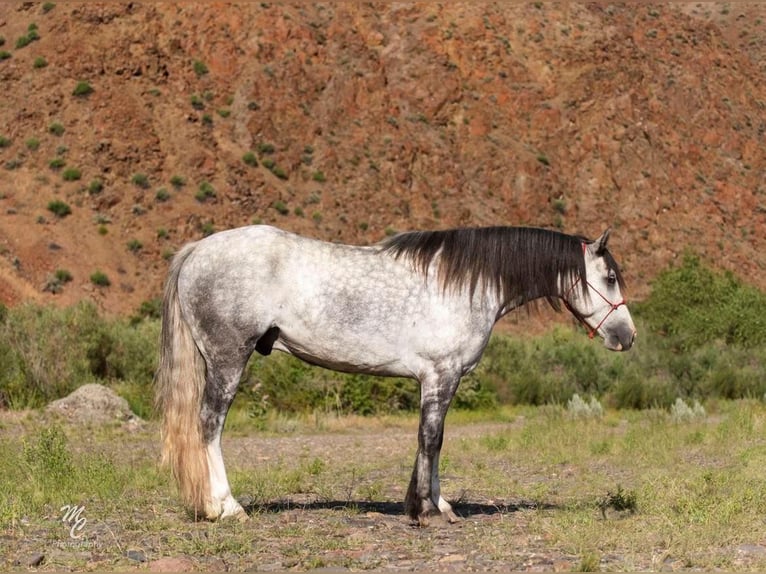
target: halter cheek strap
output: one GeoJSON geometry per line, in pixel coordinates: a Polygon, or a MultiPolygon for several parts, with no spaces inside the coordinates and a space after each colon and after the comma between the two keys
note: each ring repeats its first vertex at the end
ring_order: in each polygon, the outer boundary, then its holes
{"type": "MultiPolygon", "coordinates": [[[[569,301],[570,295],[581,279],[579,276],[568,289],[563,299],[565,305],[586,328],[589,331],[588,336],[592,339],[601,327],[607,320],[609,316],[621,306],[626,304],[625,298],[618,302],[613,302],[597,289],[587,280],[585,282],[587,286],[601,297],[611,307],[595,328],[591,327],[580,313],[574,310],[569,301]]],[[[582,242],[583,254],[585,254],[587,247],[585,243],[582,242]]]]}

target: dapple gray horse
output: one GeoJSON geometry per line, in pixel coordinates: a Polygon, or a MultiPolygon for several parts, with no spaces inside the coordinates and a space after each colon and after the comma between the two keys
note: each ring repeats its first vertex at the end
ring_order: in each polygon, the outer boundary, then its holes
{"type": "Polygon", "coordinates": [[[445,415],[461,378],[476,367],[487,344],[494,324],[509,311],[541,297],[558,310],[561,302],[612,350],[628,350],[634,342],[635,328],[621,292],[623,283],[618,266],[607,249],[608,231],[595,241],[537,228],[491,227],[403,233],[372,246],[349,246],[310,239],[267,226],[251,226],[221,232],[183,247],[173,259],[164,293],[160,362],[157,378],[157,406],[163,417],[163,459],[170,464],[185,503],[206,519],[247,515],[231,493],[222,457],[221,436],[224,421],[248,359],[254,351],[266,356],[274,350],[289,353],[311,364],[340,371],[416,378],[421,395],[417,455],[406,499],[406,512],[423,527],[431,514],[441,513],[452,522],[457,519],[449,503],[441,496],[438,470],[445,415]]]}

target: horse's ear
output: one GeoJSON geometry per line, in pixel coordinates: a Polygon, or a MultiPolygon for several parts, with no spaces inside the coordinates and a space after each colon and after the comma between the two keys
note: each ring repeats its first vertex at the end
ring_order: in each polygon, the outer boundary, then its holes
{"type": "Polygon", "coordinates": [[[607,228],[602,234],[599,238],[592,242],[591,247],[595,254],[599,255],[606,251],[607,247],[607,243],[609,238],[610,232],[610,228],[607,228]]]}

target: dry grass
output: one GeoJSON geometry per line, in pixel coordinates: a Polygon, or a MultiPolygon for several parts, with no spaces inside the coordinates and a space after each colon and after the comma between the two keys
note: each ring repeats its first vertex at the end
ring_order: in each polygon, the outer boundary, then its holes
{"type": "Polygon", "coordinates": [[[269,417],[264,430],[246,432],[246,420],[238,421],[223,440],[233,489],[247,503],[252,519],[247,523],[194,523],[180,507],[169,479],[157,469],[159,438],[153,424],[142,430],[63,428],[61,434],[44,430],[38,415],[9,418],[1,424],[0,513],[4,542],[0,558],[4,567],[25,566],[37,552],[45,556],[40,570],[121,570],[163,557],[182,557],[197,569],[310,569],[323,566],[362,569],[458,569],[637,570],[691,569],[762,570],[766,567],[766,537],[762,534],[766,509],[764,430],[766,409],[759,401],[707,404],[707,416],[677,423],[666,411],[606,411],[601,418],[573,418],[563,408],[516,408],[492,414],[451,413],[442,460],[443,491],[465,520],[456,525],[436,524],[427,530],[414,529],[403,515],[403,500],[415,448],[416,419],[410,415],[378,418],[316,416],[303,418],[269,417]],[[65,504],[83,505],[86,521],[78,539],[72,539],[58,509],[65,504]]]}

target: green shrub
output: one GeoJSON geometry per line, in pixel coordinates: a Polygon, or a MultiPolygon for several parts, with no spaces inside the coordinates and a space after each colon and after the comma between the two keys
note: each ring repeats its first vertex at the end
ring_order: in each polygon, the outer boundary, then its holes
{"type": "Polygon", "coordinates": [[[278,166],[274,166],[271,170],[274,175],[280,179],[284,180],[288,180],[288,175],[285,171],[285,170],[278,166]]]}
{"type": "Polygon", "coordinates": [[[92,87],[88,82],[84,81],[79,81],[76,85],[74,89],[72,94],[75,96],[80,97],[88,96],[94,91],[92,87]]]}
{"type": "Polygon", "coordinates": [[[68,168],[62,172],[62,176],[65,181],[78,181],[81,177],[81,171],[76,168],[68,168]]]}
{"type": "Polygon", "coordinates": [[[25,145],[29,151],[35,151],[39,149],[40,142],[39,139],[33,137],[26,140],[25,145]]]}
{"type": "Polygon", "coordinates": [[[198,77],[208,74],[209,70],[205,63],[199,60],[195,60],[193,64],[193,68],[195,73],[198,77]]]}
{"type": "Polygon", "coordinates": [[[0,404],[14,408],[37,407],[64,396],[91,378],[85,351],[90,333],[98,330],[101,324],[96,307],[91,303],[84,303],[63,310],[50,307],[41,307],[29,304],[19,306],[9,310],[5,321],[0,322],[0,404]]]}
{"type": "Polygon", "coordinates": [[[197,193],[196,192],[195,197],[199,202],[203,202],[210,198],[216,197],[215,191],[212,185],[208,181],[204,181],[200,183],[197,193]]]}
{"type": "Polygon", "coordinates": [[[61,200],[53,200],[48,203],[47,208],[58,217],[62,218],[70,214],[71,214],[71,209],[68,204],[61,200]]]}
{"type": "Polygon", "coordinates": [[[248,405],[256,405],[261,409],[295,413],[321,411],[364,414],[369,415],[416,409],[419,402],[418,384],[411,380],[337,373],[312,367],[290,356],[276,354],[268,357],[254,356],[249,363],[241,388],[248,405]]]}
{"type": "Polygon", "coordinates": [[[59,122],[55,122],[49,125],[48,131],[54,135],[59,136],[64,135],[62,134],[66,131],[65,130],[64,126],[60,123],[59,122]]]}
{"type": "Polygon", "coordinates": [[[200,230],[203,236],[203,237],[207,237],[215,233],[215,228],[213,223],[211,222],[206,222],[201,225],[201,226],[200,230]]]}
{"type": "Polygon", "coordinates": [[[190,101],[192,106],[195,110],[201,110],[205,107],[203,99],[198,95],[194,94],[190,97],[190,101]]]}
{"type": "Polygon", "coordinates": [[[131,182],[138,187],[142,189],[148,189],[150,186],[149,179],[147,175],[143,173],[136,173],[131,177],[131,182]]]}
{"type": "Polygon", "coordinates": [[[714,352],[716,359],[703,374],[699,391],[689,396],[700,397],[718,397],[728,399],[736,399],[747,398],[764,399],[766,395],[766,374],[764,368],[766,357],[766,347],[742,349],[725,349],[718,347],[714,352]]]}
{"type": "Polygon", "coordinates": [[[0,50],[0,61],[10,59],[12,56],[13,55],[9,52],[5,50],[0,50]]]}
{"type": "Polygon", "coordinates": [[[57,269],[54,274],[55,278],[62,283],[66,283],[72,281],[73,278],[72,273],[65,269],[57,269]]]}
{"type": "Polygon", "coordinates": [[[22,36],[17,39],[15,46],[16,49],[21,49],[27,46],[35,40],[38,39],[37,33],[31,34],[27,34],[22,36]]]}
{"type": "MultiPolygon", "coordinates": [[[[242,400],[261,414],[270,410],[296,413],[318,411],[372,415],[418,410],[420,397],[418,384],[410,379],[339,373],[313,367],[293,357],[281,354],[273,354],[267,357],[254,355],[247,367],[241,387],[242,400]]],[[[484,409],[495,407],[497,403],[493,393],[474,380],[462,382],[453,404],[454,408],[484,409]]]]}
{"type": "Polygon", "coordinates": [[[107,287],[111,285],[111,283],[108,277],[104,272],[100,271],[96,271],[90,275],[90,280],[94,285],[103,287],[107,287]]]}
{"type": "Polygon", "coordinates": [[[73,458],[67,449],[67,437],[61,428],[57,426],[52,426],[41,429],[37,441],[33,443],[26,443],[23,450],[25,461],[34,474],[47,481],[53,486],[65,480],[74,472],[75,466],[73,458]]]}
{"type": "Polygon", "coordinates": [[[654,375],[656,376],[627,377],[623,379],[616,380],[610,395],[610,406],[621,409],[636,409],[636,410],[657,408],[662,409],[668,409],[679,395],[677,389],[672,380],[666,377],[654,375]]]}
{"type": "Polygon", "coordinates": [[[174,188],[178,189],[184,186],[186,183],[185,179],[181,176],[177,175],[173,175],[170,179],[170,183],[174,188]]]}
{"type": "Polygon", "coordinates": [[[43,13],[47,13],[51,11],[57,5],[53,2],[44,2],[42,6],[43,13]]]}
{"type": "Polygon", "coordinates": [[[28,515],[39,515],[51,509],[61,507],[62,501],[81,501],[81,493],[86,491],[93,500],[107,501],[121,496],[135,479],[129,467],[121,468],[119,473],[110,456],[78,449],[70,449],[65,433],[58,424],[41,428],[19,444],[4,439],[1,446],[8,456],[3,470],[7,475],[7,479],[17,485],[16,494],[2,501],[3,519],[14,524],[28,515]]]}
{"type": "Polygon", "coordinates": [[[135,238],[130,240],[127,244],[127,249],[133,253],[136,253],[140,251],[143,247],[143,245],[141,241],[135,238]]]}
{"type": "Polygon", "coordinates": [[[243,155],[242,160],[245,164],[255,168],[259,164],[255,155],[252,151],[248,151],[243,155]]]}
{"type": "Polygon", "coordinates": [[[273,154],[275,151],[275,147],[273,144],[269,143],[260,143],[258,146],[258,152],[263,155],[273,154]]]}
{"type": "Polygon", "coordinates": [[[95,195],[101,193],[103,190],[104,185],[102,180],[98,179],[94,179],[89,183],[88,188],[88,193],[91,195],[95,195]]]}
{"type": "MultiPolygon", "coordinates": [[[[660,274],[650,297],[638,306],[634,316],[640,336],[638,350],[625,353],[610,353],[599,342],[588,339],[579,327],[560,326],[540,336],[493,335],[476,370],[464,378],[453,402],[454,408],[489,409],[498,404],[568,404],[576,394],[611,407],[637,409],[657,408],[670,409],[681,400],[690,405],[709,399],[763,398],[766,391],[766,347],[755,334],[748,334],[747,344],[731,343],[721,335],[699,337],[700,327],[683,312],[674,317],[660,317],[665,333],[654,332],[657,309],[667,296],[661,282],[680,271],[674,268],[660,274]],[[697,341],[696,345],[683,348],[677,342],[697,341]],[[690,338],[687,328],[700,340],[690,338]]],[[[63,395],[83,382],[97,380],[114,382],[138,412],[151,413],[151,383],[156,364],[156,347],[161,303],[159,299],[148,302],[129,321],[101,319],[91,304],[63,310],[24,306],[8,309],[0,305],[0,405],[16,408],[36,406],[63,395]]],[[[311,367],[287,355],[275,353],[268,357],[254,355],[246,370],[237,401],[246,400],[255,417],[271,410],[295,412],[325,411],[372,414],[418,409],[418,383],[404,379],[348,375],[311,367]]],[[[704,280],[716,296],[714,306],[731,318],[732,301],[754,303],[761,295],[724,274],[713,273],[692,263],[683,263],[690,281],[704,280]]],[[[62,284],[71,276],[59,269],[53,277],[62,284]]],[[[211,221],[202,226],[203,233],[214,231],[211,221]]],[[[708,295],[697,298],[704,310],[708,295]]],[[[710,327],[717,334],[721,326],[714,321],[710,327]]],[[[168,249],[162,257],[173,255],[168,249]]],[[[91,278],[95,284],[104,280],[91,278]]]]}
{"type": "Polygon", "coordinates": [[[34,59],[33,63],[33,67],[36,69],[40,69],[45,67],[48,65],[47,61],[44,57],[40,56],[39,56],[34,59]]]}
{"type": "Polygon", "coordinates": [[[170,199],[170,195],[166,188],[161,188],[156,191],[155,197],[157,201],[164,202],[170,199]]]}
{"type": "Polygon", "coordinates": [[[754,287],[745,285],[730,272],[718,273],[704,267],[697,256],[686,254],[680,266],[668,270],[660,274],[653,283],[651,297],[636,307],[637,315],[646,320],[654,336],[664,338],[669,346],[680,351],[688,351],[717,340],[744,348],[751,348],[766,344],[766,295],[754,287]]]}
{"type": "Polygon", "coordinates": [[[12,141],[8,138],[4,136],[0,136],[0,148],[5,148],[10,146],[12,141]]]}
{"type": "Polygon", "coordinates": [[[60,169],[66,165],[66,161],[62,158],[58,157],[51,160],[50,159],[49,166],[50,168],[56,170],[60,169]]]}
{"type": "Polygon", "coordinates": [[[162,314],[162,298],[154,298],[152,299],[143,301],[140,305],[135,315],[131,319],[132,324],[138,321],[146,319],[160,319],[162,314]]]}
{"type": "Polygon", "coordinates": [[[276,200],[272,205],[273,208],[282,215],[288,215],[290,211],[288,207],[284,202],[280,200],[276,200]]]}
{"type": "Polygon", "coordinates": [[[312,175],[312,180],[318,182],[322,183],[326,181],[326,177],[322,171],[315,171],[312,175]]]}

